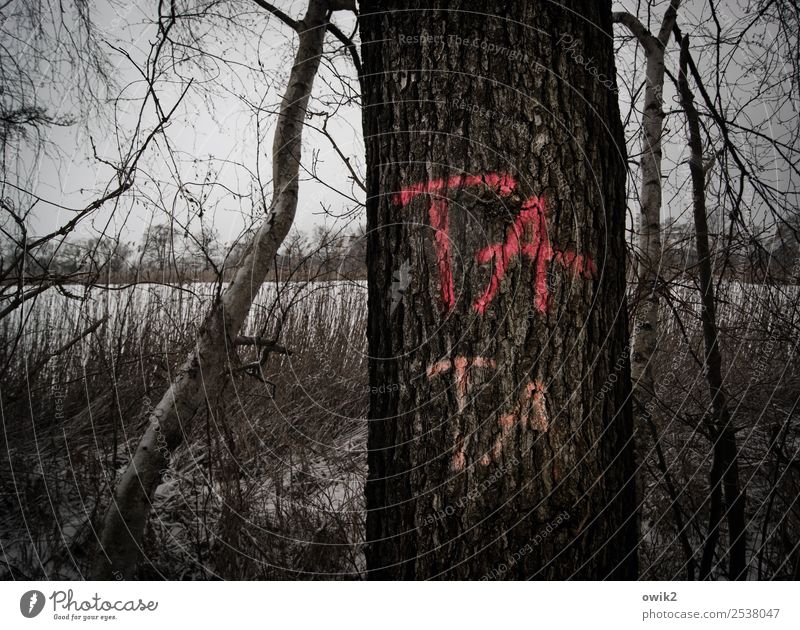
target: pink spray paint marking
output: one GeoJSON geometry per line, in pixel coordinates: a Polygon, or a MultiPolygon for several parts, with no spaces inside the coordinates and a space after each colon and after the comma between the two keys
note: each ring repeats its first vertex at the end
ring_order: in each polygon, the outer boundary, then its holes
{"type": "Polygon", "coordinates": [[[512,225],[508,228],[505,239],[502,243],[490,245],[476,252],[476,261],[480,264],[494,263],[494,269],[484,294],[475,301],[474,308],[482,315],[499,290],[501,282],[507,273],[508,265],[516,258],[522,255],[527,256],[536,262],[535,279],[536,308],[541,311],[546,310],[548,294],[546,278],[547,265],[554,254],[547,235],[544,201],[536,197],[530,197],[526,202],[512,225]]]}
{"type": "Polygon", "coordinates": [[[483,314],[496,296],[511,262],[522,255],[534,261],[535,308],[541,313],[546,313],[550,304],[550,295],[547,283],[547,271],[552,259],[575,274],[590,278],[594,275],[596,269],[592,260],[587,256],[577,254],[571,250],[563,251],[554,249],[547,232],[546,206],[543,198],[533,196],[525,201],[519,214],[507,231],[504,242],[485,247],[476,253],[476,261],[480,264],[494,263],[494,268],[486,290],[475,302],[473,306],[478,313],[483,314]]]}
{"type": "Polygon", "coordinates": [[[516,180],[508,174],[492,173],[478,175],[459,175],[444,179],[439,179],[414,184],[401,190],[393,196],[393,202],[403,208],[419,195],[438,195],[438,198],[431,198],[429,209],[429,219],[431,226],[435,231],[435,242],[437,265],[440,281],[441,299],[446,313],[455,308],[455,295],[449,232],[449,205],[445,196],[450,189],[485,185],[502,196],[509,196],[516,187],[516,180]]]}
{"type": "Polygon", "coordinates": [[[509,196],[516,188],[517,182],[511,175],[491,172],[486,174],[472,175],[459,175],[444,179],[431,180],[427,182],[420,182],[404,188],[393,196],[393,202],[397,205],[404,207],[417,196],[433,193],[440,193],[444,194],[451,189],[484,185],[496,191],[502,196],[509,196]]]}
{"type": "Polygon", "coordinates": [[[452,260],[449,235],[448,203],[443,199],[433,199],[429,208],[429,218],[431,226],[435,231],[435,237],[437,264],[440,280],[441,298],[446,310],[451,310],[455,305],[455,294],[451,260],[452,260]]]}
{"type": "Polygon", "coordinates": [[[490,451],[483,456],[480,461],[482,465],[486,466],[493,462],[497,462],[516,424],[523,430],[531,430],[545,432],[549,431],[549,422],[546,414],[544,394],[544,387],[540,380],[536,380],[528,383],[522,392],[517,404],[511,412],[500,417],[499,422],[501,432],[490,451]]]}
{"type": "Polygon", "coordinates": [[[471,388],[471,381],[470,372],[471,368],[496,368],[496,364],[494,360],[481,357],[476,357],[470,358],[463,356],[458,356],[453,359],[445,359],[433,364],[428,368],[427,373],[428,379],[447,372],[453,369],[456,389],[456,397],[459,413],[466,408],[467,398],[471,388]]]}
{"type": "Polygon", "coordinates": [[[596,273],[596,268],[593,261],[589,257],[578,254],[571,250],[557,251],[555,255],[555,260],[564,267],[572,272],[576,275],[589,279],[593,277],[596,273]]]}
{"type": "MultiPolygon", "coordinates": [[[[546,209],[544,198],[533,196],[525,201],[519,214],[507,231],[504,241],[481,249],[476,254],[476,261],[480,264],[494,263],[494,268],[486,290],[472,305],[482,315],[496,296],[510,264],[518,257],[525,256],[535,262],[534,282],[535,290],[535,308],[541,313],[546,313],[550,305],[550,295],[547,283],[547,271],[553,260],[577,276],[592,278],[596,271],[593,261],[588,257],[569,250],[561,250],[554,248],[548,236],[546,209]]],[[[450,189],[484,185],[494,190],[501,196],[508,196],[516,189],[517,183],[513,177],[507,174],[491,172],[479,175],[460,175],[418,183],[404,188],[393,196],[393,202],[403,208],[419,195],[439,195],[431,200],[428,213],[431,227],[435,230],[435,247],[440,284],[441,298],[446,313],[455,307],[455,294],[449,228],[449,203],[445,196],[450,189]]]]}
{"type": "MultiPolygon", "coordinates": [[[[497,368],[494,360],[481,357],[470,358],[463,356],[458,356],[453,359],[445,359],[432,364],[427,370],[427,375],[429,379],[452,370],[454,374],[456,393],[456,399],[459,412],[463,412],[467,405],[471,384],[470,369],[475,368],[497,368]]],[[[463,470],[466,464],[466,440],[457,430],[454,437],[454,453],[451,463],[452,469],[456,471],[463,470]]]]}
{"type": "MultiPolygon", "coordinates": [[[[510,413],[503,414],[499,419],[500,433],[490,451],[481,458],[480,463],[485,466],[498,461],[507,441],[517,425],[522,431],[529,430],[546,432],[550,429],[545,406],[545,388],[541,381],[536,380],[528,383],[522,391],[515,406],[510,413]]],[[[426,372],[429,379],[453,371],[458,411],[463,412],[466,408],[471,388],[471,380],[470,373],[472,368],[496,369],[496,361],[483,357],[467,357],[458,355],[453,359],[444,359],[432,364],[426,372]]],[[[457,429],[454,433],[454,444],[451,468],[455,471],[465,470],[467,460],[466,451],[467,441],[457,429]]]]}

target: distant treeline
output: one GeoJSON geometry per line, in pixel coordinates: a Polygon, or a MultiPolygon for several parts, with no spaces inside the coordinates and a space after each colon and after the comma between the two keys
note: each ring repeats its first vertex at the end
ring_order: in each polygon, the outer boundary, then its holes
{"type": "MultiPolygon", "coordinates": [[[[188,234],[179,232],[166,225],[154,225],[147,230],[138,243],[109,237],[97,237],[68,240],[39,247],[32,253],[26,252],[23,277],[17,275],[6,278],[6,285],[19,282],[34,283],[44,281],[57,284],[79,283],[120,284],[142,282],[171,282],[229,280],[244,252],[249,235],[245,234],[234,243],[224,243],[214,234],[188,234]]],[[[286,240],[273,265],[273,277],[283,280],[366,280],[366,241],[363,228],[335,230],[318,226],[309,233],[294,229],[286,240]]],[[[2,259],[12,259],[19,255],[16,251],[1,251],[2,259]]]]}
{"type": "MultiPolygon", "coordinates": [[[[755,282],[767,281],[796,284],[800,275],[800,220],[796,219],[778,225],[777,229],[754,235],[738,232],[732,233],[722,227],[709,233],[712,263],[715,275],[755,282]]],[[[691,275],[698,262],[695,246],[694,228],[688,223],[666,223],[661,230],[663,245],[661,267],[663,271],[678,275],[688,271],[691,275]]]]}
{"type": "MultiPolygon", "coordinates": [[[[188,234],[177,231],[166,225],[155,225],[146,230],[139,243],[107,237],[86,238],[47,244],[26,255],[24,281],[31,283],[41,280],[62,284],[67,282],[117,284],[137,282],[172,282],[229,280],[244,251],[248,234],[233,243],[223,243],[214,233],[188,234]]],[[[303,280],[366,280],[366,239],[363,227],[345,230],[335,230],[319,226],[307,233],[296,229],[289,235],[273,266],[273,278],[303,280]]],[[[710,237],[716,275],[750,281],[797,282],[800,268],[800,227],[788,223],[771,234],[747,238],[730,236],[724,231],[713,232],[710,237]]],[[[672,275],[689,274],[697,263],[693,228],[687,223],[669,223],[662,226],[663,244],[661,270],[672,275]]],[[[11,259],[17,252],[3,251],[1,257],[11,259]]],[[[17,275],[5,279],[6,284],[20,282],[17,275]]]]}

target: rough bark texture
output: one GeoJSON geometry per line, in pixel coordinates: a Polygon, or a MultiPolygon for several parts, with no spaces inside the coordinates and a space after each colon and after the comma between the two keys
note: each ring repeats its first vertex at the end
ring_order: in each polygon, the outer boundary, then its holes
{"type": "Polygon", "coordinates": [[[365,138],[367,147],[370,384],[367,561],[370,578],[499,578],[632,578],[636,576],[632,431],[624,269],[625,154],[614,83],[610,1],[570,1],[568,9],[553,3],[510,3],[494,0],[468,10],[447,10],[456,3],[372,1],[361,3],[365,138]]]}
{"type": "Polygon", "coordinates": [[[130,578],[135,576],[136,566],[141,554],[141,540],[150,511],[152,495],[169,461],[170,454],[181,441],[193,418],[215,394],[230,368],[228,358],[234,354],[234,340],[248,313],[253,300],[266,276],[279,247],[291,227],[297,206],[301,135],[308,102],[322,52],[330,4],[324,0],[310,0],[307,14],[298,27],[299,47],[281,106],[273,146],[273,199],[266,218],[241,262],[234,278],[211,309],[198,333],[195,348],[178,371],[173,383],[150,415],[148,427],[130,464],[120,480],[105,519],[93,572],[94,579],[130,578]]]}
{"type": "Polygon", "coordinates": [[[690,155],[689,163],[692,181],[693,216],[695,227],[695,240],[698,263],[700,296],[702,305],[701,314],[705,352],[705,374],[711,400],[712,421],[709,426],[713,444],[713,458],[710,476],[711,488],[711,506],[709,520],[709,533],[703,552],[701,567],[701,578],[710,576],[715,549],[723,519],[721,494],[724,489],[730,546],[728,553],[730,579],[746,579],[746,548],[745,497],[739,481],[738,451],[733,423],[723,385],[721,356],[716,319],[716,305],[712,272],[705,198],[705,175],[699,117],[688,78],[689,39],[685,36],[681,42],[679,94],[687,119],[690,155]]]}

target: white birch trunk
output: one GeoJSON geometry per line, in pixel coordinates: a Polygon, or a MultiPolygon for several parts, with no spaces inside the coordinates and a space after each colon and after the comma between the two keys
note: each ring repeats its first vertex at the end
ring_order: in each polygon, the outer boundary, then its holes
{"type": "MultiPolygon", "coordinates": [[[[643,435],[646,426],[652,424],[652,411],[655,401],[656,376],[654,362],[658,339],[658,315],[659,307],[658,282],[662,251],[660,220],[662,197],[662,148],[663,120],[664,52],[676,19],[680,0],[671,0],[657,36],[652,35],[636,17],[626,12],[613,13],[613,21],[624,25],[638,41],[644,50],[646,58],[646,84],[642,128],[642,140],[640,210],[638,220],[638,235],[639,261],[637,269],[638,283],[631,356],[631,377],[634,394],[634,436],[643,435]]],[[[643,460],[637,441],[635,449],[637,501],[637,528],[641,539],[641,508],[644,498],[642,479],[643,460]]]]}
{"type": "Polygon", "coordinates": [[[198,333],[195,347],[177,373],[170,387],[150,414],[149,424],[132,460],[119,482],[107,513],[92,574],[93,579],[132,578],[141,553],[141,541],[150,510],[152,496],[173,451],[189,428],[194,417],[219,389],[230,368],[228,358],[235,352],[234,341],[267,274],[278,249],[289,231],[295,215],[299,191],[298,178],[301,154],[301,134],[314,79],[320,62],[330,11],[342,8],[354,8],[342,1],[310,0],[305,18],[298,24],[299,46],[281,105],[273,145],[273,197],[265,219],[241,261],[232,281],[212,307],[198,333]]]}

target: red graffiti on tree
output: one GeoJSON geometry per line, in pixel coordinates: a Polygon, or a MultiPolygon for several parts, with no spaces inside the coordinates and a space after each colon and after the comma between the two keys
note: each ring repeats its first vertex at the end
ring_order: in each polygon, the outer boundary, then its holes
{"type": "MultiPolygon", "coordinates": [[[[435,376],[440,375],[452,370],[454,375],[457,405],[459,412],[463,412],[467,405],[468,398],[471,388],[471,382],[470,369],[475,368],[497,368],[494,360],[481,357],[467,357],[458,355],[453,359],[440,360],[427,368],[427,375],[429,379],[435,376]]],[[[466,444],[463,436],[456,430],[454,437],[454,452],[451,464],[452,470],[459,471],[464,469],[466,462],[466,444]]]]}
{"type": "Polygon", "coordinates": [[[484,294],[475,301],[474,308],[482,315],[499,290],[501,281],[505,276],[510,262],[521,255],[525,255],[535,262],[536,308],[541,311],[545,310],[548,296],[546,276],[547,266],[553,256],[553,250],[547,235],[546,220],[543,201],[534,196],[526,201],[514,223],[508,228],[504,242],[486,247],[476,253],[476,260],[480,265],[494,261],[494,270],[484,294]]]}
{"type": "Polygon", "coordinates": [[[471,383],[470,369],[474,367],[479,368],[495,368],[496,364],[494,360],[481,357],[474,357],[470,358],[463,356],[458,356],[453,359],[445,359],[437,362],[430,366],[427,371],[428,378],[453,370],[456,389],[456,398],[459,411],[463,411],[466,406],[471,383]]]}
{"type": "MultiPolygon", "coordinates": [[[[522,430],[533,430],[547,433],[549,429],[549,422],[546,414],[544,394],[545,390],[541,381],[536,380],[528,383],[523,389],[516,404],[510,413],[503,414],[499,419],[499,423],[501,432],[489,453],[485,454],[479,462],[483,465],[488,465],[493,461],[497,461],[505,445],[515,426],[519,425],[522,430]]],[[[454,380],[458,411],[462,412],[466,409],[471,388],[471,368],[497,369],[496,361],[483,357],[468,357],[459,355],[452,359],[444,359],[430,365],[426,372],[429,379],[452,371],[454,380]]],[[[454,433],[454,446],[451,467],[454,471],[462,471],[466,465],[466,438],[456,429],[454,433]]]]}
{"type": "Polygon", "coordinates": [[[441,297],[446,309],[450,311],[455,305],[455,292],[451,261],[452,257],[450,247],[448,210],[447,203],[445,199],[433,199],[429,209],[429,218],[431,226],[435,231],[435,236],[437,263],[440,279],[441,297]]]}
{"type": "Polygon", "coordinates": [[[523,390],[517,403],[512,412],[500,417],[499,422],[501,432],[490,451],[481,458],[481,464],[485,466],[498,460],[516,424],[523,430],[533,430],[547,433],[549,429],[549,422],[546,414],[544,394],[544,387],[540,380],[536,380],[528,383],[523,390]]]}
{"type": "Polygon", "coordinates": [[[395,205],[405,206],[418,195],[434,193],[445,193],[449,190],[459,188],[483,185],[495,190],[502,196],[509,196],[516,187],[517,183],[511,175],[491,172],[479,175],[459,175],[444,179],[438,179],[417,183],[404,188],[393,196],[395,205]]]}
{"type": "Polygon", "coordinates": [[[564,251],[554,249],[547,232],[546,209],[544,199],[537,197],[531,197],[525,201],[519,214],[512,225],[507,229],[505,240],[501,243],[491,245],[480,250],[476,255],[476,261],[480,264],[494,263],[494,268],[488,285],[483,295],[478,298],[473,305],[476,311],[483,314],[496,295],[512,261],[518,257],[525,256],[535,262],[534,280],[535,292],[535,308],[542,313],[546,313],[549,307],[550,297],[547,281],[547,271],[552,259],[577,275],[582,275],[588,279],[592,277],[595,271],[595,266],[591,259],[570,250],[564,251]]]}
{"type": "MultiPolygon", "coordinates": [[[[490,281],[483,294],[472,305],[478,313],[483,314],[497,294],[510,264],[516,259],[525,255],[535,263],[534,282],[535,308],[542,313],[546,313],[550,304],[550,295],[547,280],[547,272],[552,260],[574,274],[589,279],[595,274],[596,267],[590,258],[570,250],[561,250],[554,247],[548,236],[546,206],[543,198],[534,196],[525,201],[519,214],[512,225],[508,228],[503,242],[490,245],[478,251],[474,257],[479,264],[494,264],[490,281]]],[[[405,188],[393,196],[394,204],[404,207],[419,195],[438,195],[431,199],[428,212],[430,224],[435,232],[434,238],[442,302],[446,313],[452,310],[456,303],[452,265],[452,258],[449,234],[449,207],[446,195],[450,189],[483,185],[495,190],[500,196],[508,196],[516,189],[517,183],[512,176],[493,172],[480,175],[461,175],[418,183],[405,188]]]]}
{"type": "Polygon", "coordinates": [[[460,175],[445,179],[439,179],[415,184],[403,189],[393,197],[394,204],[404,207],[419,195],[439,195],[430,200],[429,213],[430,224],[434,231],[437,265],[440,281],[441,299],[446,313],[455,307],[455,294],[449,233],[448,201],[445,196],[450,189],[484,185],[494,190],[501,196],[509,196],[516,186],[516,180],[508,174],[488,173],[481,175],[460,175]]]}

